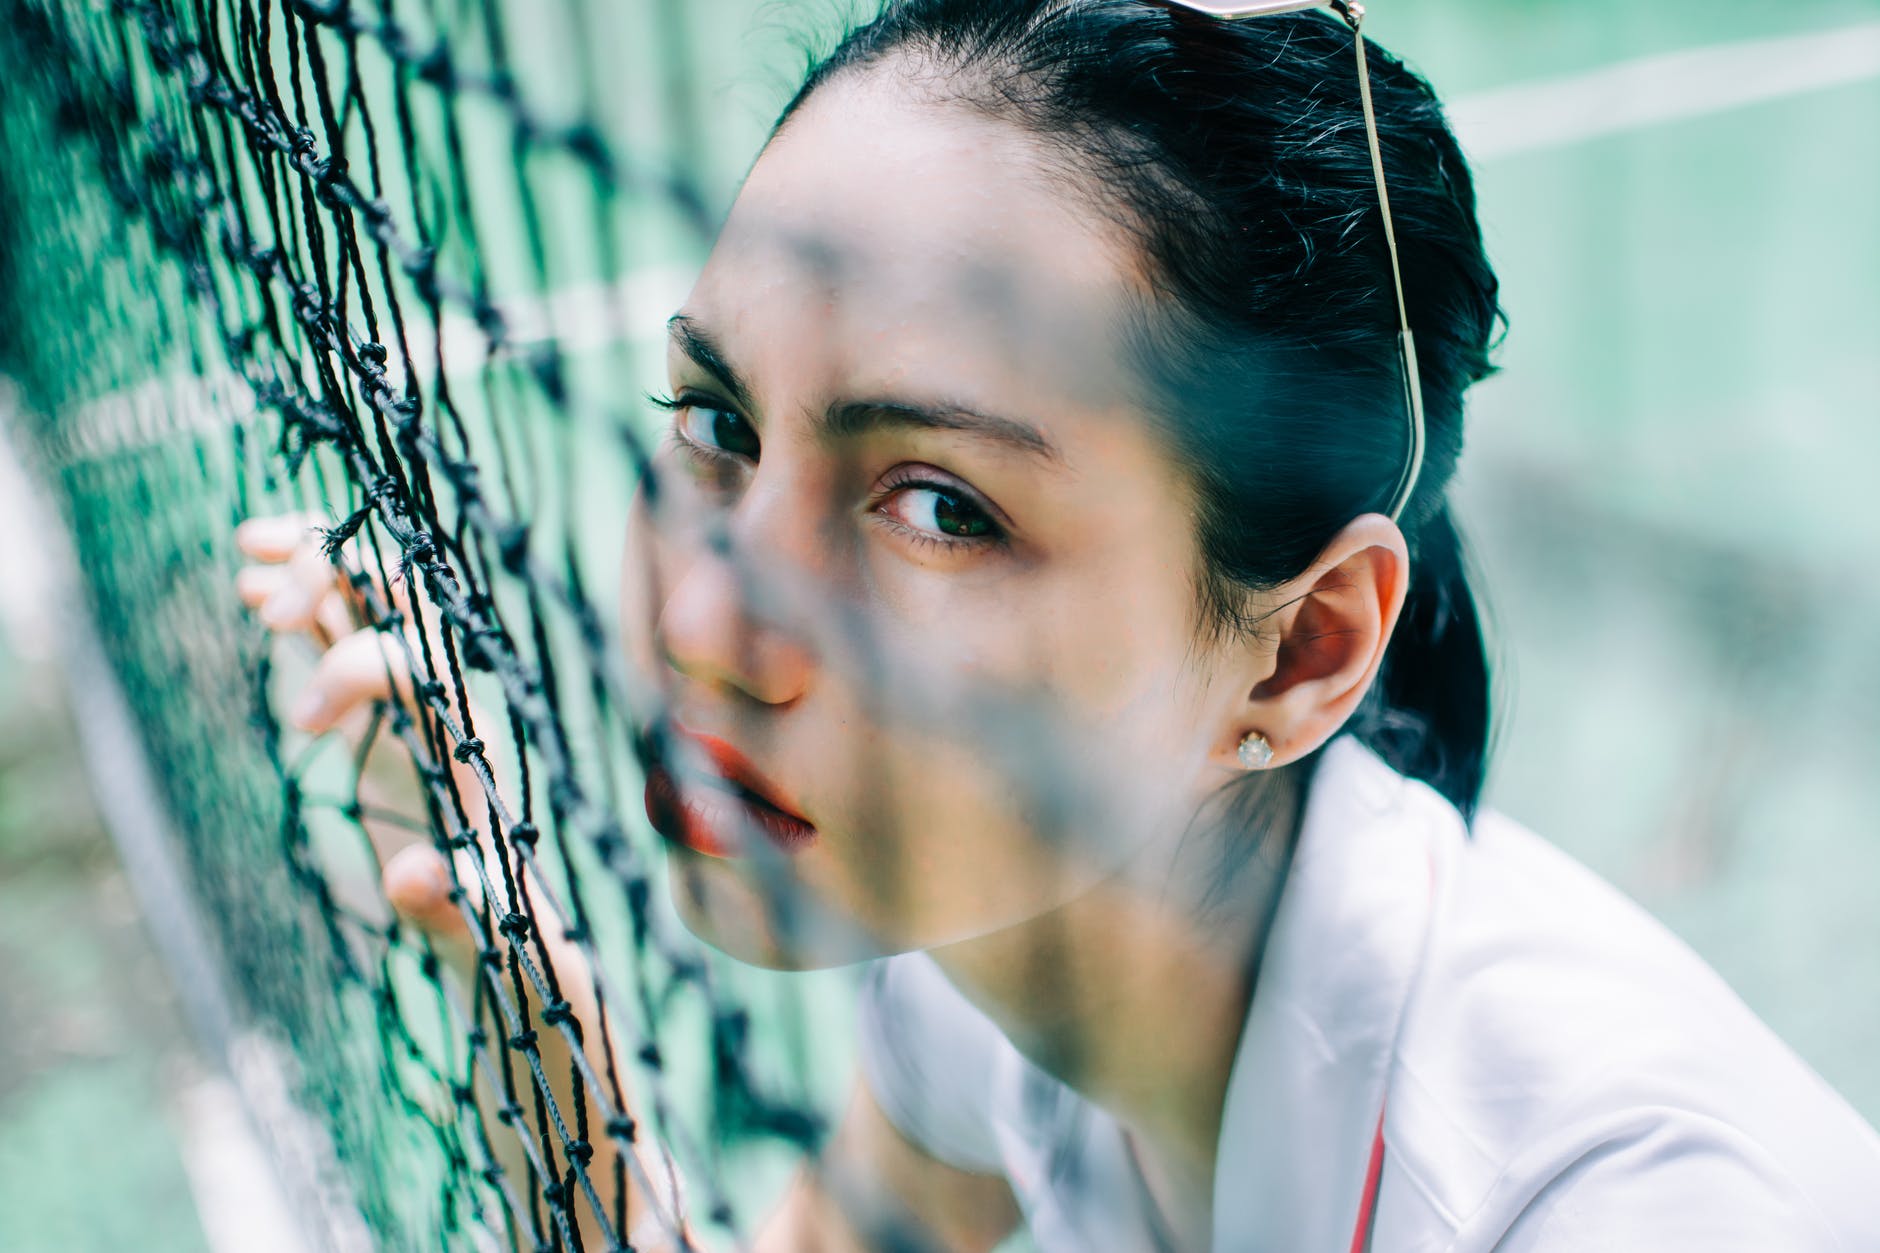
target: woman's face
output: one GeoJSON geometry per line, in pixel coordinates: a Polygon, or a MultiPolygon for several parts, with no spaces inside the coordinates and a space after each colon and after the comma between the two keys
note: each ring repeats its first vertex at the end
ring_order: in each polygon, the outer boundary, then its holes
{"type": "Polygon", "coordinates": [[[1076,197],[1035,140],[1003,123],[926,99],[898,73],[846,77],[820,90],[759,160],[671,334],[672,434],[659,451],[657,499],[639,503],[624,579],[630,660],[670,703],[674,770],[649,788],[649,809],[673,842],[673,896],[696,933],[747,962],[807,967],[950,943],[1037,918],[1102,883],[1148,875],[1231,771],[1219,715],[1245,694],[1197,640],[1196,547],[1190,492],[1144,418],[1122,333],[1133,281],[1127,236],[1076,197]],[[726,744],[763,778],[743,777],[804,823],[732,795],[726,744]]]}

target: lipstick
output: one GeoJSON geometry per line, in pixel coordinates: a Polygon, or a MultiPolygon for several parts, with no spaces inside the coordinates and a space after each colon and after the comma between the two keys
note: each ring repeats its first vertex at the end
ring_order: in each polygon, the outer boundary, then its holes
{"type": "Polygon", "coordinates": [[[794,800],[730,743],[717,737],[693,732],[668,719],[653,740],[658,747],[646,754],[645,806],[650,822],[662,835],[698,853],[719,858],[736,857],[751,831],[759,832],[778,850],[792,854],[810,846],[817,837],[817,828],[797,811],[794,800]],[[700,761],[706,770],[687,768],[700,761]]]}

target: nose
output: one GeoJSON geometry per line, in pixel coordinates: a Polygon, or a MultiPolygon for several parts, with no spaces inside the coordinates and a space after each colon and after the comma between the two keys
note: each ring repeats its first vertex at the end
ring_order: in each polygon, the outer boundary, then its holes
{"type": "Polygon", "coordinates": [[[720,544],[704,544],[679,574],[657,617],[656,642],[667,663],[680,674],[703,685],[733,691],[767,705],[786,706],[806,693],[816,667],[813,650],[774,619],[777,599],[792,589],[777,586],[770,574],[760,579],[750,556],[720,544]]]}

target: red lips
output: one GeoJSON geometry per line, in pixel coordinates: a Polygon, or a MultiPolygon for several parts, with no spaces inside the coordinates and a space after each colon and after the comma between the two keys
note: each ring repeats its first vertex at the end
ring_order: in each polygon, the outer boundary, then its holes
{"type": "Polygon", "coordinates": [[[689,731],[670,722],[666,725],[679,756],[680,778],[660,763],[648,769],[644,801],[649,819],[663,835],[701,854],[722,858],[736,857],[750,830],[757,830],[782,852],[799,852],[817,839],[817,829],[799,814],[788,794],[762,774],[740,751],[722,739],[689,731]],[[684,762],[695,753],[709,764],[709,773],[687,773],[684,762]]]}

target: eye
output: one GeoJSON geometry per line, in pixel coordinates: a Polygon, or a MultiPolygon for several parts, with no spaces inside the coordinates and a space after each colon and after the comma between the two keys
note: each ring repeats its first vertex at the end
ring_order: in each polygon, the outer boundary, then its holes
{"type": "Polygon", "coordinates": [[[702,451],[755,461],[759,458],[761,443],[756,430],[748,420],[734,410],[723,407],[705,397],[682,393],[675,399],[653,398],[656,405],[673,413],[673,430],[684,442],[702,451]]]}
{"type": "Polygon", "coordinates": [[[928,542],[967,546],[995,543],[1003,539],[1004,533],[987,508],[978,503],[970,492],[956,485],[932,479],[914,477],[891,483],[876,509],[897,526],[928,542]]]}
{"type": "Polygon", "coordinates": [[[758,459],[761,445],[755,430],[746,419],[733,411],[697,404],[685,406],[676,419],[685,435],[698,444],[753,461],[758,459]]]}

